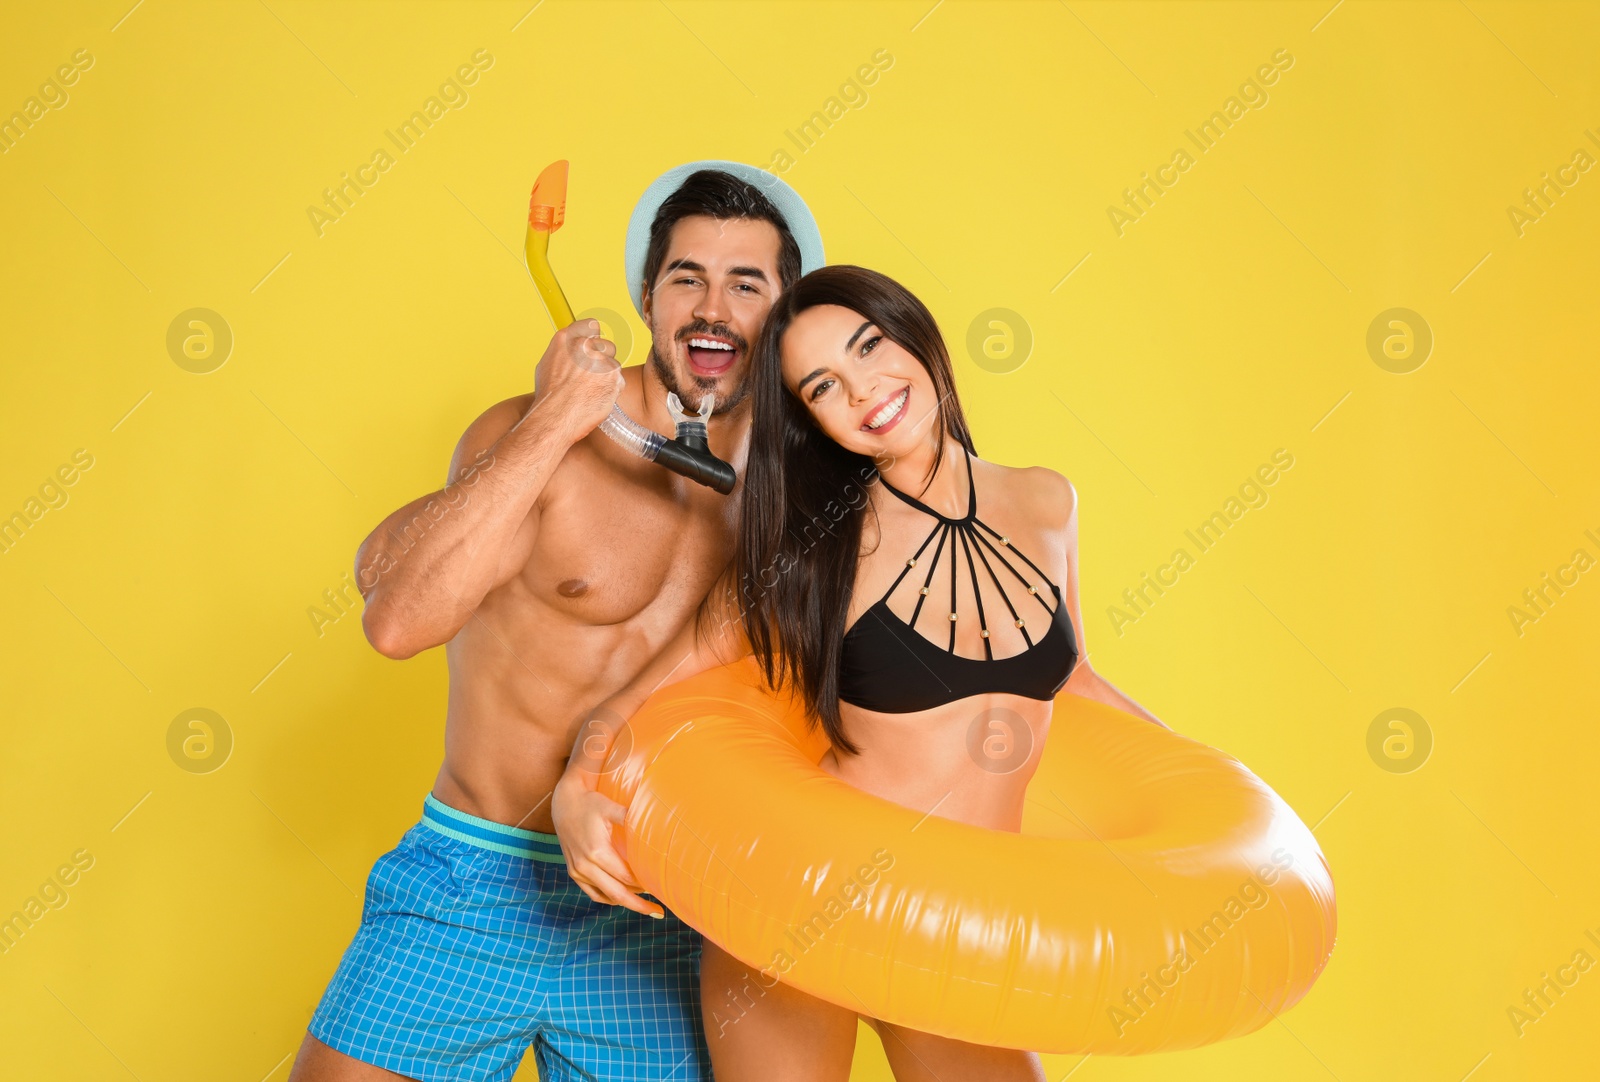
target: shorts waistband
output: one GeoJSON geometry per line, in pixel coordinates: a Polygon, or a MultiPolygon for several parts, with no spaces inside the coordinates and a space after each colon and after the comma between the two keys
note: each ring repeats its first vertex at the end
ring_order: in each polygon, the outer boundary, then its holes
{"type": "Polygon", "coordinates": [[[425,797],[422,822],[432,829],[453,839],[503,854],[549,863],[565,864],[557,835],[517,828],[471,815],[446,805],[429,793],[425,797]]]}

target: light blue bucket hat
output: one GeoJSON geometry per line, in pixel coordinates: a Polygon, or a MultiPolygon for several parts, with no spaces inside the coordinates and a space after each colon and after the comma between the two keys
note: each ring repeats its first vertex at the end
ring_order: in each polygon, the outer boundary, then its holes
{"type": "Polygon", "coordinates": [[[825,261],[820,233],[815,220],[804,201],[788,184],[772,173],[743,163],[723,160],[703,160],[678,166],[657,177],[647,188],[632,212],[627,227],[625,249],[625,271],[629,297],[643,318],[643,274],[651,227],[659,207],[694,172],[709,169],[727,172],[747,182],[763,193],[783,217],[800,250],[802,275],[823,266],[825,261]]]}

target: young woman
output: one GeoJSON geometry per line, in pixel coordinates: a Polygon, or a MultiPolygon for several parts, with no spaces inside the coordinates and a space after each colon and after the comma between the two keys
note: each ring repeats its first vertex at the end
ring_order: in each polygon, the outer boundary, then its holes
{"type": "MultiPolygon", "coordinates": [[[[707,608],[639,679],[596,711],[596,718],[625,718],[656,688],[753,652],[772,686],[793,686],[832,742],[820,768],[856,787],[911,808],[995,830],[1020,831],[1026,789],[1044,745],[1054,696],[1062,687],[1162,724],[1088,666],[1078,598],[1076,492],[1066,478],[1044,467],[1014,468],[978,460],[957,395],[949,355],[930,311],[904,287],[874,271],[838,264],[809,273],[775,303],[753,353],[753,414],[735,560],[707,608]]],[[[706,1025],[715,1074],[720,1081],[848,1078],[857,1031],[857,1013],[778,984],[732,1026],[706,1025]]],[[[592,790],[607,738],[581,745],[556,793],[553,812],[572,875],[593,899],[653,912],[611,844],[610,826],[624,811],[592,790]]],[[[1043,1080],[1037,1055],[961,1042],[867,1019],[879,1033],[897,1080],[1043,1080]]],[[[702,1003],[723,1003],[727,987],[742,988],[747,968],[707,940],[702,955],[702,1003]]]]}

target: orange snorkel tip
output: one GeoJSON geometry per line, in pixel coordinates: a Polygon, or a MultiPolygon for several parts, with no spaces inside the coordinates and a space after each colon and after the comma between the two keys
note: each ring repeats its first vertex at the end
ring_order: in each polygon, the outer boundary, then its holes
{"type": "Polygon", "coordinates": [[[559,229],[564,222],[564,217],[569,164],[567,160],[560,160],[549,165],[540,173],[533,186],[530,200],[529,227],[549,234],[559,229]]]}

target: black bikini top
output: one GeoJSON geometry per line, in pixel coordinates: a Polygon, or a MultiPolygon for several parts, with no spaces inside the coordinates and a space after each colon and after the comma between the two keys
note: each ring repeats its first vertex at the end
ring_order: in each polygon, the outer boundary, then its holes
{"type": "Polygon", "coordinates": [[[968,456],[969,494],[967,515],[958,519],[946,517],[880,479],[890,493],[939,521],[881,599],[859,617],[844,636],[840,672],[840,698],[846,703],[877,712],[906,713],[929,709],[977,694],[1003,692],[1043,701],[1051,701],[1068,680],[1079,656],[1073,629],[1060,589],[1004,536],[977,519],[970,452],[968,456]],[[956,655],[958,569],[964,556],[985,656],[981,659],[956,655]],[[978,564],[991,585],[991,612],[996,593],[1011,618],[1000,630],[1026,648],[1007,656],[995,657],[978,564]],[[910,621],[903,621],[891,611],[887,602],[937,537],[910,621]],[[1007,593],[996,563],[1039,604],[1049,625],[1037,642],[1030,636],[1027,616],[1036,616],[1032,603],[1022,599],[1027,617],[1007,593]],[[916,629],[919,617],[931,596],[930,613],[948,614],[949,642],[944,649],[916,629]],[[1006,552],[1015,555],[1047,585],[1057,600],[1053,611],[1037,587],[1007,559],[1006,552]],[[947,547],[950,553],[948,586],[933,583],[939,562],[947,547]]]}

